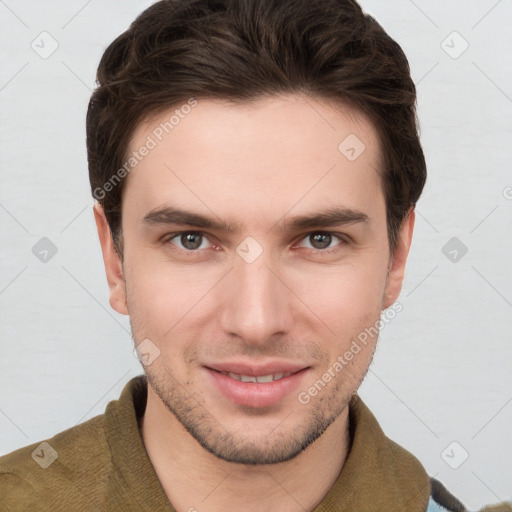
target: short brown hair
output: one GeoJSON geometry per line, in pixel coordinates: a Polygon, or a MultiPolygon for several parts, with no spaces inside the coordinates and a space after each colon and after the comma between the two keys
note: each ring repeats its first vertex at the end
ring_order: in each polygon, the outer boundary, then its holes
{"type": "Polygon", "coordinates": [[[372,16],[364,13],[354,0],[161,0],[142,12],[129,27],[110,44],[102,56],[97,73],[97,86],[90,100],[87,115],[87,149],[91,192],[103,207],[116,249],[122,258],[121,219],[122,190],[125,180],[116,175],[126,161],[130,138],[139,123],[192,98],[215,98],[241,102],[284,93],[300,93],[319,98],[342,101],[365,113],[376,128],[382,150],[382,180],[386,203],[389,247],[394,248],[399,228],[408,211],[419,199],[426,180],[426,165],[418,134],[419,128],[416,113],[416,92],[405,53],[372,16]],[[112,178],[120,180],[113,187],[112,178]]]}

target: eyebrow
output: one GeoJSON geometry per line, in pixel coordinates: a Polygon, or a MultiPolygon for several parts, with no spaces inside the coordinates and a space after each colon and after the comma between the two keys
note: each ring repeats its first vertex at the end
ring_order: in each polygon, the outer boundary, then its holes
{"type": "MultiPolygon", "coordinates": [[[[350,208],[334,207],[318,212],[296,216],[286,220],[281,219],[275,226],[280,231],[297,231],[312,228],[324,228],[359,223],[370,224],[369,216],[364,212],[350,208]]],[[[228,223],[220,219],[172,207],[161,207],[147,213],[142,220],[142,224],[148,226],[166,225],[170,224],[197,227],[197,228],[236,233],[241,232],[241,226],[236,223],[228,223]]]]}

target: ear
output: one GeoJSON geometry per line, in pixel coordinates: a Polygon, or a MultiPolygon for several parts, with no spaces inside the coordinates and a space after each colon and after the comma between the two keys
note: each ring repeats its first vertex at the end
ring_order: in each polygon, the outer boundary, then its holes
{"type": "Polygon", "coordinates": [[[109,302],[112,308],[121,314],[128,315],[128,311],[126,301],[126,293],[123,273],[122,262],[115,249],[109,226],[102,207],[99,203],[96,203],[93,208],[95,220],[99,236],[110,294],[109,302]]]}
{"type": "Polygon", "coordinates": [[[388,273],[383,304],[383,309],[390,307],[398,298],[401,291],[403,282],[407,258],[411,244],[415,218],[415,210],[411,208],[401,224],[397,238],[396,244],[388,266],[388,273]]]}

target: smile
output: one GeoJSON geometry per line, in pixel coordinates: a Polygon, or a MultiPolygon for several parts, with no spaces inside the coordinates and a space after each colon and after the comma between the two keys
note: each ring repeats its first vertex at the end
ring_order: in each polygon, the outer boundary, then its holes
{"type": "Polygon", "coordinates": [[[280,380],[292,374],[292,372],[271,374],[259,376],[251,376],[238,374],[231,372],[220,372],[220,373],[238,381],[249,383],[267,383],[275,381],[280,380]]]}
{"type": "Polygon", "coordinates": [[[304,387],[304,379],[310,368],[302,365],[296,365],[283,362],[273,362],[275,363],[260,366],[237,363],[215,364],[213,369],[210,365],[203,367],[209,381],[207,386],[208,392],[221,397],[236,405],[255,408],[274,406],[293,395],[296,390],[304,387]]]}

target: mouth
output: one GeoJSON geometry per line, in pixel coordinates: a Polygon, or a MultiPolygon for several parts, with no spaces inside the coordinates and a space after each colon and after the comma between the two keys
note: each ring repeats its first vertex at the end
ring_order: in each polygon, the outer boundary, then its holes
{"type": "Polygon", "coordinates": [[[248,383],[267,383],[275,381],[280,380],[289,376],[292,375],[292,372],[280,373],[271,374],[258,376],[250,375],[244,375],[231,372],[219,372],[223,375],[226,375],[235,380],[248,383]]]}
{"type": "Polygon", "coordinates": [[[262,366],[257,366],[240,363],[219,364],[204,366],[209,378],[213,385],[213,390],[218,392],[232,403],[247,407],[258,408],[267,407],[279,404],[297,388],[310,368],[302,365],[294,365],[276,362],[262,366]]]}

